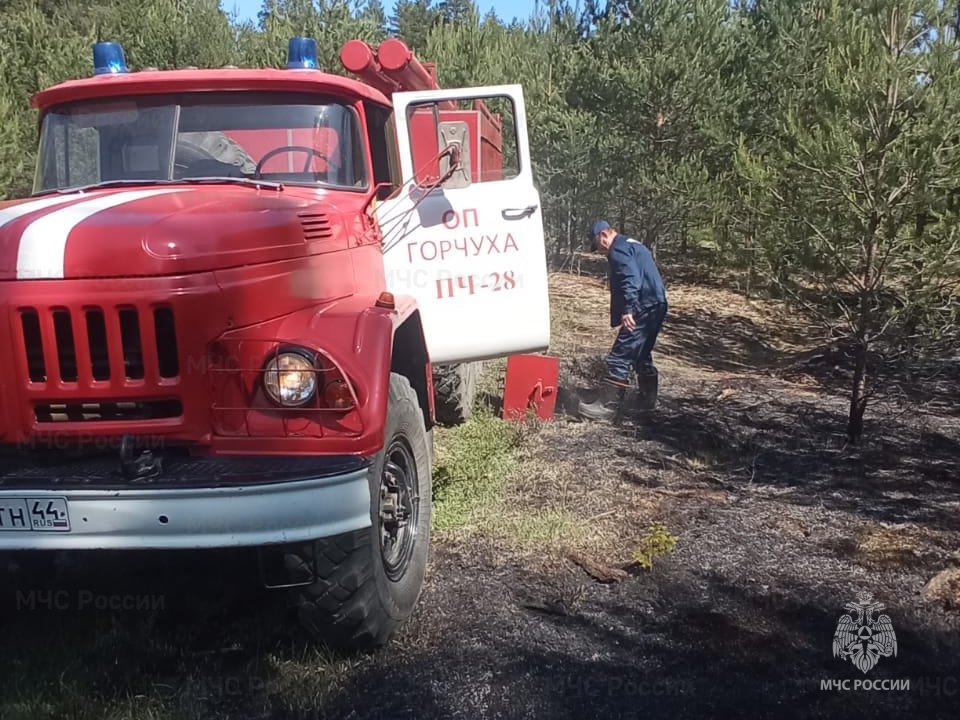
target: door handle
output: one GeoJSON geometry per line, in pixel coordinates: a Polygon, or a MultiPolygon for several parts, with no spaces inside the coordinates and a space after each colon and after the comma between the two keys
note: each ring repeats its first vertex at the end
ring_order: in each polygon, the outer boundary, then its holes
{"type": "Polygon", "coordinates": [[[531,205],[522,209],[502,209],[502,217],[506,220],[519,220],[531,216],[537,209],[538,205],[531,205]]]}

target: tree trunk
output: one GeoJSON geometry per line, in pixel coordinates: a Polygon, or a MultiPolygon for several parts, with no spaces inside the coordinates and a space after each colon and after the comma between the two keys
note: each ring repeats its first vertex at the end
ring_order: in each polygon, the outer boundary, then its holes
{"type": "Polygon", "coordinates": [[[858,313],[855,330],[856,347],[854,372],[847,428],[847,435],[851,444],[858,444],[862,438],[864,426],[864,418],[867,405],[866,385],[867,373],[867,354],[871,340],[873,302],[876,296],[876,285],[875,281],[877,246],[877,230],[879,226],[879,219],[874,212],[870,219],[867,231],[864,262],[861,278],[861,284],[858,313]]]}
{"type": "Polygon", "coordinates": [[[864,419],[867,404],[866,391],[867,367],[867,358],[868,344],[863,341],[858,341],[856,348],[854,374],[847,428],[847,436],[851,444],[858,445],[863,435],[864,419]]]}

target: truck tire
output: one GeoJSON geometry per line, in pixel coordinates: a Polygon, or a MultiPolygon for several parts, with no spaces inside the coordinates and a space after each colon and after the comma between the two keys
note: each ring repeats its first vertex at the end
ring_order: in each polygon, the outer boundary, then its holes
{"type": "Polygon", "coordinates": [[[384,645],[413,612],[420,595],[425,575],[429,548],[432,498],[431,456],[432,432],[426,431],[417,395],[405,377],[391,373],[384,448],[372,460],[368,474],[371,497],[371,528],[315,541],[304,556],[289,555],[287,562],[304,570],[312,567],[310,552],[316,553],[317,577],[313,584],[294,589],[300,623],[316,639],[332,647],[349,651],[373,649],[384,645]],[[405,513],[409,515],[404,525],[397,522],[405,513]],[[404,512],[393,512],[394,507],[405,508],[404,512]],[[417,499],[410,493],[415,488],[417,499]]]}
{"type": "Polygon", "coordinates": [[[477,362],[434,366],[433,378],[435,402],[435,415],[438,422],[444,425],[457,425],[466,422],[472,415],[482,363],[477,362]]]}

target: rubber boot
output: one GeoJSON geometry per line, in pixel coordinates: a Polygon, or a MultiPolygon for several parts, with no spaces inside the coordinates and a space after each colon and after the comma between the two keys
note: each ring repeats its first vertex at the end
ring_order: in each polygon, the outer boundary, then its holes
{"type": "Polygon", "coordinates": [[[635,409],[642,411],[655,409],[658,398],[659,374],[655,367],[650,366],[640,370],[637,374],[636,378],[637,384],[637,394],[635,402],[635,409]]]}
{"type": "Polygon", "coordinates": [[[612,420],[618,415],[627,385],[621,382],[608,379],[601,383],[597,400],[588,404],[581,401],[579,405],[579,414],[586,419],[595,420],[612,420]]]}

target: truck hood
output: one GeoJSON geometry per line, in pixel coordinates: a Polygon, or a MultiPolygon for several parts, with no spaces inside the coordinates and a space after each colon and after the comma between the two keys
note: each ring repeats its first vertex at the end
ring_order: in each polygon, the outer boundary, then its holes
{"type": "Polygon", "coordinates": [[[312,214],[306,221],[317,220],[309,208],[316,203],[272,189],[218,185],[197,186],[159,186],[118,190],[103,190],[42,197],[0,205],[0,280],[61,279],[174,275],[292,259],[308,253],[301,214],[312,214]]]}

